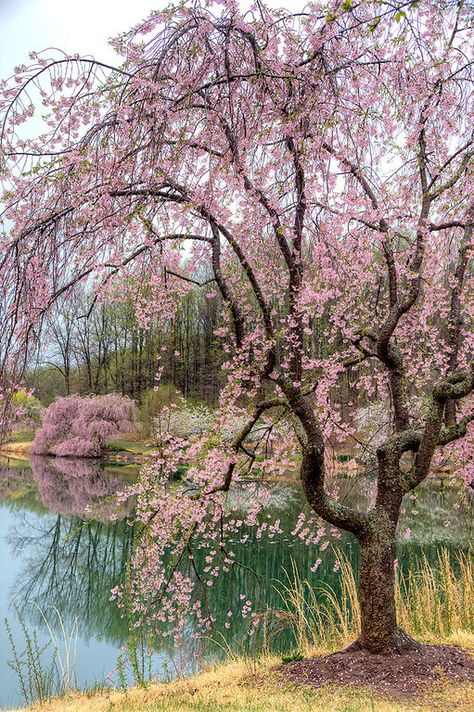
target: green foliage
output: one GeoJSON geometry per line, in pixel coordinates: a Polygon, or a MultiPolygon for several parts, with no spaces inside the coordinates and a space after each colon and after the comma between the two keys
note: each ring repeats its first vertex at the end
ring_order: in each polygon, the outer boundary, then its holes
{"type": "Polygon", "coordinates": [[[12,402],[13,406],[19,409],[20,416],[21,420],[27,420],[35,424],[40,424],[41,420],[41,412],[42,404],[40,400],[26,391],[24,390],[19,390],[13,395],[12,402]]]}
{"type": "Polygon", "coordinates": [[[396,22],[400,22],[403,18],[406,18],[406,12],[402,10],[400,10],[395,14],[395,18],[396,22]]]}
{"type": "Polygon", "coordinates": [[[210,403],[216,402],[220,380],[220,366],[224,358],[221,341],[213,334],[220,322],[219,297],[208,299],[202,290],[192,290],[186,295],[173,318],[166,322],[138,323],[136,313],[137,298],[146,301],[152,299],[148,278],[145,274],[140,282],[131,278],[120,281],[120,294],[91,309],[92,294],[86,291],[56,305],[56,311],[50,316],[49,361],[28,373],[28,386],[33,387],[44,405],[48,406],[58,395],[76,394],[85,395],[114,392],[127,395],[141,404],[156,383],[156,372],[160,368],[162,382],[180,390],[186,396],[210,403]]]}
{"type": "Polygon", "coordinates": [[[155,419],[160,411],[165,407],[173,403],[176,404],[179,402],[179,396],[176,392],[176,387],[170,383],[160,384],[154,388],[147,389],[143,395],[139,411],[140,428],[143,436],[148,437],[153,436],[155,429],[155,419]]]}
{"type": "Polygon", "coordinates": [[[370,23],[369,24],[369,30],[373,33],[378,25],[381,19],[380,15],[374,18],[374,20],[370,23]]]}
{"type": "Polygon", "coordinates": [[[28,386],[33,387],[42,405],[46,407],[50,405],[58,396],[66,395],[63,376],[57,369],[49,367],[41,367],[32,372],[27,375],[27,380],[28,386]]]}
{"type": "Polygon", "coordinates": [[[284,654],[282,657],[282,662],[285,664],[303,659],[303,655],[300,651],[296,651],[285,656],[284,654]]]}

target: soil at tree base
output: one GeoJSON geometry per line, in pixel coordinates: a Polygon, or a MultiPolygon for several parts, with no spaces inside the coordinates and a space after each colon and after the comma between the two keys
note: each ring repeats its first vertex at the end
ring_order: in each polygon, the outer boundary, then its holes
{"type": "Polygon", "coordinates": [[[286,680],[317,687],[327,684],[371,687],[374,692],[388,694],[395,697],[406,698],[422,692],[428,685],[437,682],[474,682],[474,657],[456,647],[437,645],[424,645],[419,649],[401,653],[373,654],[363,650],[338,652],[327,656],[293,661],[279,668],[286,680]]]}

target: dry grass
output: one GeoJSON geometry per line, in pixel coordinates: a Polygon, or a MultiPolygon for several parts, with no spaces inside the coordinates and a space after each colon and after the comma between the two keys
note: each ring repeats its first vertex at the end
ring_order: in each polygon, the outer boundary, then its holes
{"type": "Polygon", "coordinates": [[[329,712],[401,712],[468,711],[474,709],[474,685],[441,684],[427,690],[425,695],[418,700],[399,701],[372,697],[371,691],[344,687],[314,689],[282,683],[273,667],[280,662],[275,658],[265,658],[255,665],[240,661],[214,667],[192,678],[164,684],[152,685],[145,689],[133,689],[126,693],[113,692],[90,694],[70,694],[47,703],[27,708],[32,712],[115,712],[329,712]]]}
{"type": "Polygon", "coordinates": [[[415,637],[420,637],[435,642],[441,638],[446,638],[456,632],[465,631],[474,633],[474,560],[471,553],[458,553],[453,566],[448,550],[444,549],[439,552],[436,566],[432,567],[426,558],[421,559],[417,570],[409,572],[406,576],[398,578],[397,593],[397,613],[400,625],[415,637]]]}
{"type": "Polygon", "coordinates": [[[280,582],[276,586],[282,601],[282,609],[266,611],[264,617],[271,638],[286,630],[291,630],[295,638],[296,650],[303,655],[311,649],[335,650],[348,644],[355,638],[360,627],[360,616],[356,578],[351,565],[345,556],[338,552],[341,575],[341,589],[339,597],[329,586],[316,591],[308,580],[302,579],[295,563],[293,561],[292,572],[286,574],[286,582],[280,582]]]}
{"type": "MultiPolygon", "coordinates": [[[[446,642],[453,636],[474,635],[474,559],[471,551],[457,553],[453,560],[447,549],[441,549],[434,567],[423,557],[416,570],[397,575],[396,590],[397,616],[401,627],[412,636],[428,643],[446,642]]],[[[336,650],[347,645],[356,638],[360,629],[360,613],[357,590],[357,581],[350,563],[341,551],[335,551],[340,565],[340,593],[337,597],[331,588],[323,588],[316,592],[308,580],[301,578],[295,564],[291,573],[287,573],[286,581],[275,586],[281,595],[282,605],[280,609],[267,611],[264,616],[269,637],[276,636],[284,630],[293,632],[296,651],[305,655],[312,649],[336,650]]]]}

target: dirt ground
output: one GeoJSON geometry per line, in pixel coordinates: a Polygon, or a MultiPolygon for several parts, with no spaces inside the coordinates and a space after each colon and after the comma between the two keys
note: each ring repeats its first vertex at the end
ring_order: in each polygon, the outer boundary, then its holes
{"type": "Polygon", "coordinates": [[[425,687],[434,682],[474,682],[474,656],[455,647],[442,645],[426,645],[420,650],[415,650],[400,654],[375,655],[364,651],[344,651],[321,657],[293,661],[279,668],[285,679],[298,683],[318,687],[328,684],[355,686],[368,686],[378,693],[384,693],[394,697],[409,697],[422,691],[425,687]]]}

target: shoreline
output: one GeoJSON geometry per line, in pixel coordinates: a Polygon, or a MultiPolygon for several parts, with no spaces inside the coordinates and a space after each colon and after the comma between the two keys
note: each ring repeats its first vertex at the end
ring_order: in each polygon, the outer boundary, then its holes
{"type": "MultiPolygon", "coordinates": [[[[413,695],[398,694],[392,695],[375,691],[369,686],[357,686],[324,684],[320,687],[289,682],[282,672],[282,657],[266,656],[259,659],[240,659],[214,665],[193,676],[163,683],[151,683],[143,687],[132,687],[123,692],[106,688],[88,692],[67,692],[63,695],[22,708],[12,709],[8,712],[108,712],[168,712],[266,712],[365,712],[375,709],[380,712],[430,712],[434,709],[470,709],[469,705],[474,703],[474,683],[461,683],[440,676],[413,695]]],[[[467,643],[466,652],[474,653],[470,642],[464,640],[450,642],[467,643]]],[[[313,651],[313,655],[320,654],[324,651],[313,651]]]]}
{"type": "Polygon", "coordinates": [[[21,460],[29,459],[29,456],[32,443],[31,440],[27,442],[8,442],[0,445],[0,456],[3,456],[14,459],[23,459],[21,460]]]}

